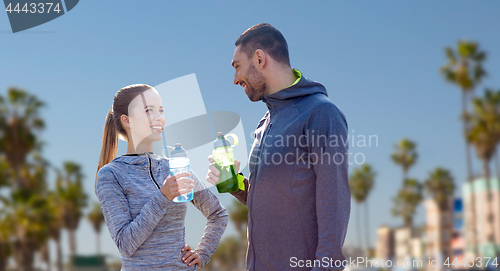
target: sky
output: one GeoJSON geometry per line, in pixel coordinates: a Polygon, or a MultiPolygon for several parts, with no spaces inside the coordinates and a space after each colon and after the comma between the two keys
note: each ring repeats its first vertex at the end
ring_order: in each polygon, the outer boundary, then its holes
{"type": "MultiPolygon", "coordinates": [[[[439,68],[446,63],[443,47],[455,45],[459,39],[476,40],[488,55],[484,66],[489,75],[475,91],[479,96],[485,87],[500,89],[500,36],[495,26],[500,24],[500,3],[496,1],[313,1],[309,2],[287,1],[119,1],[81,1],[75,8],[63,16],[37,27],[13,34],[6,13],[0,12],[0,94],[5,95],[8,87],[20,87],[36,95],[48,105],[41,111],[47,126],[41,137],[47,143],[43,154],[53,165],[61,167],[63,162],[70,160],[81,164],[85,175],[85,189],[91,201],[97,201],[93,188],[105,117],[116,91],[127,85],[138,83],[155,85],[195,72],[207,111],[231,111],[239,114],[250,145],[250,133],[267,110],[264,103],[249,101],[242,87],[233,85],[234,70],[231,65],[235,39],[248,28],[258,23],[268,22],[281,31],[288,43],[292,67],[300,70],[305,77],[325,84],[331,101],[346,115],[349,126],[349,135],[356,137],[374,135],[379,139],[369,147],[350,147],[353,154],[358,154],[377,171],[375,186],[368,199],[370,207],[369,220],[371,246],[375,241],[375,229],[381,225],[400,226],[403,220],[391,216],[392,198],[401,185],[402,171],[389,159],[395,143],[405,137],[415,140],[419,157],[416,165],[410,169],[409,175],[423,182],[431,170],[440,167],[449,168],[459,188],[466,176],[464,146],[459,118],[460,108],[460,90],[446,82],[439,73],[439,68]]],[[[195,247],[203,231],[205,218],[194,208],[189,208],[186,220],[186,242],[195,247]]],[[[77,235],[78,253],[85,254],[95,253],[94,233],[89,223],[83,219],[77,235]]],[[[120,255],[104,226],[101,243],[103,252],[115,257],[120,255]]],[[[346,243],[357,245],[355,206],[353,202],[346,243]]],[[[215,193],[228,209],[232,204],[232,196],[215,193]]],[[[414,223],[418,225],[424,221],[424,209],[419,207],[414,223]]],[[[223,237],[236,234],[231,223],[223,237]]],[[[474,155],[474,169],[477,174],[481,168],[474,155]]],[[[164,99],[164,106],[177,101],[164,99]]],[[[119,154],[125,152],[122,141],[119,154]]]]}

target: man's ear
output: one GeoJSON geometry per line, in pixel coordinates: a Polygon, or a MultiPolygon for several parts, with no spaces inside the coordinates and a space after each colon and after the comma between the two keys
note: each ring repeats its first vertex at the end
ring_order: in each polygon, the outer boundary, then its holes
{"type": "Polygon", "coordinates": [[[123,126],[127,128],[130,128],[130,124],[129,117],[125,115],[121,115],[120,119],[123,126]]]}
{"type": "Polygon", "coordinates": [[[259,49],[258,49],[255,51],[254,58],[255,63],[254,64],[258,67],[261,72],[263,68],[266,64],[267,58],[267,56],[263,50],[259,49]]]}

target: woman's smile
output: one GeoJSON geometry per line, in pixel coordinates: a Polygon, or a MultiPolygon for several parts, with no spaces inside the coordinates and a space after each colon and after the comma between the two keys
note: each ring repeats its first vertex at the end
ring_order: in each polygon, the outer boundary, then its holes
{"type": "Polygon", "coordinates": [[[151,125],[153,126],[149,126],[151,127],[153,131],[161,133],[163,131],[163,127],[160,125],[151,125]]]}

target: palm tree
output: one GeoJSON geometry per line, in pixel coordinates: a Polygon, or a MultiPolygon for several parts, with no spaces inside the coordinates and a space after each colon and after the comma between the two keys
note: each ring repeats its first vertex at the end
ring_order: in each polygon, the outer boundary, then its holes
{"type": "Polygon", "coordinates": [[[46,225],[51,218],[46,211],[47,201],[43,196],[32,195],[28,200],[24,199],[25,195],[20,192],[16,192],[13,196],[13,200],[6,205],[7,209],[6,216],[4,222],[10,224],[10,235],[14,237],[12,241],[12,250],[15,261],[19,270],[24,271],[31,271],[33,265],[35,252],[40,249],[42,245],[46,242],[48,238],[46,228],[42,225],[46,225]]]}
{"type": "Polygon", "coordinates": [[[11,251],[19,271],[32,270],[32,266],[35,252],[46,242],[47,237],[46,224],[50,219],[45,209],[47,201],[46,196],[46,168],[48,163],[40,155],[42,144],[37,135],[44,127],[44,122],[39,116],[39,111],[43,104],[36,96],[28,94],[26,91],[14,88],[10,88],[7,93],[7,97],[0,96],[0,149],[2,173],[0,175],[0,185],[7,185],[12,188],[9,196],[2,196],[1,199],[3,203],[2,214],[0,218],[1,234],[9,236],[8,240],[4,239],[3,244],[13,249],[11,251]]]}
{"type": "Polygon", "coordinates": [[[219,244],[215,253],[212,255],[211,260],[203,269],[209,270],[226,271],[231,271],[242,270],[240,264],[245,261],[241,257],[240,253],[241,241],[239,237],[234,236],[230,236],[223,239],[219,244]]]}
{"type": "Polygon", "coordinates": [[[9,236],[10,231],[11,233],[11,225],[10,225],[6,223],[6,219],[4,218],[5,214],[4,210],[0,210],[0,271],[5,271],[6,269],[8,259],[11,255],[12,251],[11,248],[9,240],[8,242],[9,236]]]}
{"type": "MultiPolygon", "coordinates": [[[[10,225],[6,224],[4,217],[5,213],[2,209],[0,212],[0,271],[6,270],[7,261],[11,254],[11,249],[8,241],[9,237],[8,231],[9,232],[10,225]]],[[[3,156],[0,156],[0,189],[4,187],[9,187],[10,178],[9,174],[10,172],[8,163],[5,160],[3,156]]],[[[8,202],[8,199],[1,195],[0,194],[0,198],[2,202],[8,202]]]]}
{"type": "Polygon", "coordinates": [[[391,158],[396,164],[401,166],[403,171],[403,178],[406,179],[408,174],[410,167],[414,165],[418,157],[416,150],[416,143],[404,137],[395,147],[395,151],[392,153],[391,158]]]}
{"type": "Polygon", "coordinates": [[[243,204],[236,200],[233,200],[233,206],[234,207],[229,210],[229,217],[231,221],[235,224],[236,229],[238,232],[240,236],[246,236],[246,228],[248,224],[248,211],[247,206],[243,204]]]}
{"type": "Polygon", "coordinates": [[[500,162],[498,148],[497,146],[497,150],[495,154],[495,169],[496,177],[499,178],[500,178],[500,162]]]}
{"type": "MultiPolygon", "coordinates": [[[[462,116],[468,115],[467,104],[469,96],[473,96],[473,92],[475,88],[487,74],[483,68],[482,64],[486,58],[486,53],[480,50],[478,43],[464,40],[458,40],[455,51],[450,47],[445,47],[445,52],[448,63],[441,67],[440,72],[448,82],[456,86],[461,90],[462,98],[462,116]]],[[[473,183],[471,157],[469,145],[469,141],[465,140],[467,180],[470,184],[471,192],[470,218],[465,219],[472,234],[467,242],[473,244],[477,244],[477,231],[475,223],[476,219],[475,209],[475,198],[473,188],[473,183]]],[[[468,122],[466,118],[463,118],[463,133],[465,137],[468,129],[468,122]]],[[[477,246],[474,246],[474,253],[477,254],[478,250],[477,246]]]]}
{"type": "MultiPolygon", "coordinates": [[[[444,213],[449,212],[451,213],[452,205],[450,205],[450,199],[452,199],[455,186],[453,178],[448,170],[438,167],[434,171],[429,173],[428,179],[424,182],[424,186],[428,195],[430,195],[436,203],[441,214],[440,216],[442,219],[444,213]]],[[[442,251],[444,256],[450,255],[451,243],[444,243],[442,238],[440,241],[441,243],[442,251]]],[[[441,227],[440,231],[444,233],[443,223],[439,223],[440,227],[441,227]]]]}
{"type": "Polygon", "coordinates": [[[413,221],[413,217],[415,213],[417,205],[421,202],[422,198],[422,185],[416,179],[408,178],[403,183],[403,187],[398,191],[397,196],[393,198],[394,206],[392,212],[394,216],[400,216],[403,218],[405,226],[412,227],[413,221]]]}
{"type": "Polygon", "coordinates": [[[4,271],[6,270],[7,260],[9,257],[11,253],[10,247],[9,243],[8,243],[4,241],[0,241],[0,271],[4,271]]]}
{"type": "MultiPolygon", "coordinates": [[[[239,234],[239,244],[237,247],[237,255],[238,253],[236,268],[239,269],[244,269],[244,262],[247,244],[247,235],[246,229],[248,225],[248,210],[247,206],[241,203],[237,200],[233,200],[233,207],[229,211],[229,216],[230,220],[234,223],[237,230],[239,234]]],[[[227,242],[232,242],[231,240],[227,242]]]]}
{"type": "Polygon", "coordinates": [[[64,203],[57,193],[51,191],[48,196],[48,201],[47,212],[50,214],[52,218],[47,225],[49,237],[55,242],[56,246],[56,270],[63,271],[63,263],[61,241],[61,230],[63,227],[63,209],[62,207],[64,203]]]}
{"type": "Polygon", "coordinates": [[[40,246],[39,252],[40,258],[47,266],[47,271],[51,271],[52,269],[51,263],[50,260],[50,254],[49,243],[49,239],[47,239],[47,241],[40,246]]]}
{"type": "MultiPolygon", "coordinates": [[[[495,208],[492,201],[492,196],[490,187],[491,177],[489,164],[496,151],[496,148],[500,141],[500,92],[495,92],[489,89],[486,89],[484,98],[477,98],[473,100],[473,111],[465,116],[465,118],[470,124],[466,132],[467,141],[472,144],[475,148],[477,155],[483,163],[483,172],[486,184],[489,207],[488,215],[492,217],[492,213],[495,208]]],[[[493,219],[488,219],[491,229],[490,237],[488,237],[489,241],[494,243],[494,232],[495,228],[493,219]]],[[[492,246],[494,249],[495,245],[492,246]]]]}
{"type": "MultiPolygon", "coordinates": [[[[364,164],[359,168],[355,168],[353,173],[349,179],[349,184],[351,195],[357,203],[357,207],[362,203],[365,203],[365,221],[366,245],[365,249],[367,254],[370,246],[369,243],[369,233],[368,204],[366,203],[369,193],[373,187],[373,184],[376,173],[372,171],[372,167],[368,164],[364,164]]],[[[361,246],[360,241],[361,236],[359,210],[357,209],[357,219],[358,241],[358,245],[361,246]]]]}
{"type": "MultiPolygon", "coordinates": [[[[0,212],[0,271],[6,270],[7,261],[11,254],[10,245],[8,241],[9,237],[8,231],[9,232],[10,225],[6,224],[4,216],[6,211],[2,210],[0,212]]],[[[0,156],[0,189],[9,185],[9,178],[10,180],[9,171],[9,165],[5,160],[3,156],[0,156]]],[[[1,202],[8,202],[8,199],[0,195],[1,202]]]]}
{"type": "MultiPolygon", "coordinates": [[[[472,95],[475,88],[487,74],[481,65],[486,58],[486,54],[484,51],[480,51],[479,46],[476,42],[471,42],[464,40],[459,40],[457,43],[456,51],[449,47],[445,47],[445,53],[448,60],[447,64],[441,67],[440,71],[447,81],[461,89],[462,97],[462,117],[468,113],[467,106],[468,96],[472,95]]],[[[466,149],[467,171],[468,180],[471,181],[472,177],[472,170],[470,153],[467,140],[466,143],[466,149]]],[[[468,126],[466,119],[463,119],[463,130],[465,134],[468,126]]]]}
{"type": "Polygon", "coordinates": [[[238,236],[230,236],[223,239],[218,246],[217,249],[211,258],[212,260],[205,266],[203,268],[209,270],[215,270],[219,271],[224,270],[244,270],[245,254],[247,242],[246,235],[246,230],[248,223],[248,210],[245,205],[236,200],[233,200],[233,206],[229,210],[229,218],[235,225],[236,229],[238,232],[238,236]]]}
{"type": "Polygon", "coordinates": [[[45,127],[44,122],[39,116],[39,109],[45,105],[36,96],[28,94],[26,91],[14,88],[9,88],[7,95],[7,99],[0,95],[0,153],[3,153],[8,163],[12,169],[16,186],[26,190],[34,189],[30,183],[21,174],[22,167],[25,165],[28,154],[40,147],[40,143],[37,137],[37,132],[39,132],[45,127]]]}
{"type": "Polygon", "coordinates": [[[439,210],[442,211],[449,210],[452,206],[449,205],[451,196],[452,198],[455,187],[454,180],[449,171],[443,168],[438,167],[433,171],[429,173],[428,179],[424,182],[424,186],[428,195],[432,197],[438,206],[439,210]]]}
{"type": "Polygon", "coordinates": [[[100,235],[101,227],[104,221],[104,218],[100,204],[96,202],[94,202],[92,210],[88,213],[87,218],[92,225],[94,230],[96,234],[96,250],[97,254],[100,254],[100,241],[99,237],[100,235]]]}
{"type": "Polygon", "coordinates": [[[81,167],[77,164],[73,162],[65,162],[63,166],[64,168],[64,174],[58,173],[58,179],[56,185],[59,196],[63,202],[62,207],[63,226],[68,230],[69,236],[69,246],[71,255],[75,255],[76,251],[76,242],[75,231],[78,227],[80,219],[83,214],[82,209],[86,207],[87,196],[83,189],[82,183],[83,175],[81,172],[81,167]]]}

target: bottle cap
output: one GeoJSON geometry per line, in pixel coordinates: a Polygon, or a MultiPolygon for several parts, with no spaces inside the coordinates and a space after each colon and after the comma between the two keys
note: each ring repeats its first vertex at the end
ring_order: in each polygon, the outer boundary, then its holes
{"type": "Polygon", "coordinates": [[[187,153],[185,149],[181,147],[181,145],[180,143],[176,143],[175,145],[175,149],[173,150],[172,151],[170,155],[171,158],[180,157],[187,157],[187,153]]]}
{"type": "Polygon", "coordinates": [[[217,148],[222,147],[226,147],[230,148],[232,145],[230,141],[224,138],[224,135],[221,131],[220,133],[219,131],[217,140],[214,141],[214,149],[217,148]]]}

